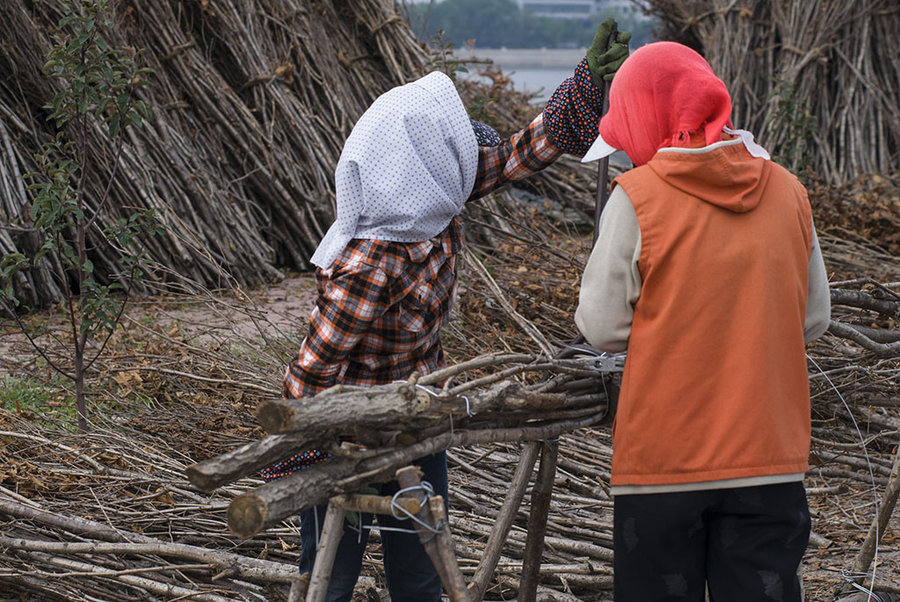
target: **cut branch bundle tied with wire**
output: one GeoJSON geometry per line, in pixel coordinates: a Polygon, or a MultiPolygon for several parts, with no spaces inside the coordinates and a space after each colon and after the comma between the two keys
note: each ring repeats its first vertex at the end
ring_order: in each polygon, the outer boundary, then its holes
{"type": "Polygon", "coordinates": [[[530,441],[553,438],[576,429],[598,424],[606,417],[608,405],[606,372],[598,370],[598,358],[548,359],[524,354],[487,355],[420,377],[414,375],[407,381],[366,388],[336,386],[308,399],[263,401],[257,415],[264,429],[272,435],[186,468],[191,483],[205,492],[227,484],[296,452],[314,448],[329,451],[331,459],[236,497],[228,508],[228,524],[233,533],[246,538],[296,512],[323,503],[335,495],[355,492],[371,483],[393,479],[395,471],[418,458],[456,446],[508,441],[530,441]],[[477,371],[482,375],[454,385],[454,379],[477,371]],[[339,440],[352,441],[355,445],[341,446],[339,440]],[[487,368],[497,368],[496,372],[483,374],[487,368]]]}

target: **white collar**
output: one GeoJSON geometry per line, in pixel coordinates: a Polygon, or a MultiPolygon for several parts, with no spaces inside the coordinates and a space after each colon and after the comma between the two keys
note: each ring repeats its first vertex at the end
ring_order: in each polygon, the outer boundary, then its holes
{"type": "Polygon", "coordinates": [[[769,160],[770,156],[768,152],[754,140],[753,136],[749,131],[743,130],[735,130],[726,126],[722,130],[728,134],[738,136],[738,139],[719,141],[707,146],[697,148],[683,147],[666,147],[662,148],[657,152],[680,152],[690,154],[700,154],[710,152],[718,148],[742,143],[752,156],[769,160]]]}

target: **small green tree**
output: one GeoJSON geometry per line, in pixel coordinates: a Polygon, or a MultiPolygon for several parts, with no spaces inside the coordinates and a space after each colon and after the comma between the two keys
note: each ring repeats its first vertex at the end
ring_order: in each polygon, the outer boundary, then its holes
{"type": "Polygon", "coordinates": [[[773,78],[773,88],[768,97],[770,102],[775,101],[774,109],[769,116],[769,125],[774,130],[782,132],[783,137],[778,147],[780,151],[772,158],[778,163],[794,172],[801,180],[805,182],[807,168],[810,164],[815,135],[818,129],[815,117],[810,113],[808,101],[797,92],[794,81],[773,78]]]}
{"type": "Polygon", "coordinates": [[[97,219],[108,203],[124,144],[123,131],[130,126],[140,126],[149,115],[146,105],[134,94],[151,70],[138,67],[138,53],[109,46],[114,18],[109,0],[65,0],[58,36],[43,68],[48,76],[61,81],[63,89],[46,108],[58,132],[36,158],[39,171],[30,175],[31,211],[32,228],[43,244],[30,257],[19,253],[7,254],[0,262],[0,301],[38,352],[54,370],[74,383],[79,430],[86,431],[85,374],[105,349],[120,320],[131,286],[140,280],[148,262],[145,252],[128,252],[137,237],[153,233],[156,227],[151,212],[135,212],[102,229],[97,219]],[[72,366],[53,361],[37,339],[41,333],[23,322],[11,282],[12,277],[48,258],[57,269],[63,295],[67,326],[53,337],[66,343],[72,366]],[[88,247],[89,234],[118,248],[123,274],[111,275],[105,285],[96,278],[88,247]],[[103,172],[91,164],[90,139],[97,127],[114,143],[106,171],[109,180],[97,187],[101,192],[88,199],[88,177],[103,172]]]}
{"type": "Polygon", "coordinates": [[[446,74],[455,83],[457,83],[457,74],[462,73],[469,73],[463,62],[457,59],[454,54],[454,43],[446,39],[444,30],[438,30],[431,40],[431,44],[428,48],[429,53],[427,62],[425,68],[426,72],[440,71],[446,74]]]}

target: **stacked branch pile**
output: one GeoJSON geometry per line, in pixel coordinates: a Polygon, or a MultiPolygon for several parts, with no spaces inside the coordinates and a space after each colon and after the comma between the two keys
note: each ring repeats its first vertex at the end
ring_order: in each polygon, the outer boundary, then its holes
{"type": "Polygon", "coordinates": [[[566,432],[600,423],[606,414],[607,397],[603,374],[591,368],[592,359],[546,360],[525,355],[486,356],[421,377],[414,375],[407,382],[363,388],[337,386],[313,397],[296,400],[267,400],[260,405],[258,419],[270,436],[187,468],[187,475],[194,486],[208,492],[294,453],[321,448],[333,454],[330,459],[261,486],[232,500],[228,512],[228,526],[234,534],[246,538],[304,509],[323,504],[334,495],[357,492],[369,484],[391,480],[396,470],[422,457],[457,446],[554,438],[566,432]],[[499,368],[496,372],[455,386],[433,387],[448,378],[488,367],[499,368]],[[518,375],[549,377],[528,385],[513,379],[518,375]],[[352,442],[349,450],[337,443],[339,439],[352,442]]]}
{"type": "MultiPolygon", "coordinates": [[[[99,226],[136,210],[153,209],[167,232],[142,241],[160,267],[159,280],[175,277],[209,286],[221,286],[224,273],[238,284],[257,284],[277,277],[277,264],[305,268],[312,251],[333,218],[331,175],[344,139],[365,107],[380,93],[421,69],[424,53],[407,28],[398,22],[392,2],[366,0],[352,4],[259,0],[213,0],[209,2],[117,2],[114,46],[142,49],[142,64],[155,70],[149,86],[139,92],[153,114],[144,127],[130,132],[121,166],[113,184],[111,210],[101,215],[99,226]]],[[[2,251],[27,251],[29,192],[23,174],[36,171],[32,157],[53,132],[44,110],[61,84],[41,74],[62,5],[54,0],[37,3],[16,0],[3,3],[0,13],[5,42],[0,49],[0,138],[5,144],[2,177],[4,182],[2,222],[20,230],[0,230],[2,251]]],[[[35,272],[18,284],[22,300],[34,305],[59,299],[58,284],[44,272],[35,272]]],[[[111,144],[97,126],[87,149],[99,171],[110,170],[111,144]]],[[[96,237],[88,243],[101,274],[115,275],[119,257],[96,237]]],[[[88,181],[88,202],[95,200],[109,173],[98,173],[88,181]]]]}
{"type": "MultiPolygon", "coordinates": [[[[251,362],[235,351],[234,341],[252,341],[243,334],[216,331],[221,338],[200,348],[192,335],[172,334],[161,316],[158,335],[136,348],[127,344],[106,368],[128,389],[136,405],[126,413],[114,413],[84,436],[25,412],[0,412],[0,589],[28,596],[70,600],[152,598],[174,593],[204,600],[284,600],[300,553],[297,521],[293,516],[244,539],[229,535],[228,510],[235,498],[255,495],[262,485],[247,464],[248,475],[203,495],[185,478],[186,469],[197,460],[285,434],[256,437],[256,420],[248,411],[276,394],[280,364],[251,362]],[[155,400],[144,408],[139,399],[155,400]]],[[[900,419],[899,283],[896,257],[877,254],[859,244],[822,235],[827,265],[841,268],[833,288],[834,320],[831,331],[808,350],[818,366],[809,366],[813,395],[813,466],[805,481],[813,515],[813,540],[804,561],[804,584],[814,599],[829,599],[842,582],[841,570],[863,569],[870,544],[879,541],[877,557],[869,557],[877,591],[896,587],[900,554],[896,537],[899,514],[889,506],[897,491],[897,448],[900,419]],[[882,531],[880,540],[869,534],[875,526],[882,531]],[[850,274],[871,275],[837,282],[850,274]]],[[[609,601],[612,559],[612,501],[607,490],[612,450],[609,429],[593,426],[562,433],[540,581],[560,600],[609,601]]],[[[451,528],[462,573],[472,578],[499,515],[504,494],[515,482],[524,447],[516,441],[449,446],[451,528]]],[[[475,338],[466,333],[487,331],[495,315],[465,311],[447,332],[445,346],[453,364],[462,365],[478,351],[537,345],[525,327],[541,312],[555,314],[563,297],[546,297],[532,310],[520,296],[535,281],[545,280],[557,269],[539,261],[527,275],[516,271],[517,260],[495,257],[491,271],[507,298],[473,280],[465,282],[479,307],[517,307],[522,324],[475,338]]],[[[558,382],[536,370],[528,375],[520,370],[545,363],[525,354],[504,364],[489,364],[452,378],[447,389],[431,386],[427,404],[447,402],[441,418],[454,418],[453,434],[485,436],[506,429],[523,438],[531,421],[484,431],[473,428],[490,413],[473,405],[490,399],[489,391],[508,390],[502,380],[463,391],[475,416],[468,417],[462,395],[448,396],[455,387],[515,368],[522,384],[508,391],[528,391],[540,382],[558,382]]],[[[528,506],[521,505],[484,599],[498,600],[516,597],[527,536],[528,506]]],[[[364,466],[384,449],[409,450],[421,442],[375,426],[347,431],[351,436],[389,444],[360,453],[356,466],[364,466]]],[[[382,566],[377,544],[366,554],[362,587],[377,593],[382,566]]],[[[31,373],[24,354],[3,358],[21,373],[31,373]]],[[[573,425],[576,421],[542,405],[541,417],[573,425]]],[[[276,417],[292,412],[273,400],[276,417]]],[[[387,388],[399,397],[408,383],[387,388]]],[[[528,411],[520,408],[511,413],[520,421],[528,411]]],[[[359,391],[330,392],[337,396],[359,395],[359,391]]],[[[290,440],[282,452],[296,449],[290,440]]],[[[258,306],[247,311],[259,318],[258,306]]]]}
{"type": "MultiPolygon", "coordinates": [[[[112,413],[89,434],[77,435],[49,419],[25,411],[0,410],[0,589],[26,596],[74,600],[183,596],[201,600],[282,600],[297,568],[299,532],[291,517],[244,539],[228,536],[228,510],[235,499],[259,493],[251,462],[204,496],[184,478],[188,465],[242,445],[277,444],[271,458],[299,449],[289,431],[256,439],[257,420],[247,412],[264,394],[277,418],[295,411],[273,400],[284,357],[250,362],[235,352],[235,345],[255,343],[226,319],[215,344],[199,343],[159,318],[152,344],[129,346],[131,333],[94,378],[114,377],[121,386],[119,402],[135,399],[134,415],[112,413]]],[[[301,151],[266,147],[293,134],[316,141],[313,150],[315,219],[306,226],[318,232],[330,222],[329,169],[352,122],[377,93],[399,82],[380,55],[369,53],[378,32],[389,30],[377,47],[390,46],[407,33],[380,2],[135,2],[119,2],[122,24],[140,24],[140,43],[163,82],[146,91],[156,114],[147,132],[135,132],[115,193],[140,208],[159,205],[169,233],[150,245],[160,262],[200,283],[257,283],[290,256],[307,256],[315,242],[274,236],[297,225],[278,222],[264,195],[296,178],[297,165],[271,163],[301,151]],[[275,117],[273,87],[299,86],[320,133],[275,117]],[[238,47],[244,27],[273,67],[261,81],[246,75],[252,53],[238,47]],[[279,69],[278,52],[289,48],[291,70],[279,69]],[[263,132],[266,142],[240,140],[263,132]],[[320,57],[314,41],[332,49],[320,57]]],[[[897,177],[883,182],[866,179],[864,193],[877,197],[877,205],[849,192],[832,201],[826,189],[811,189],[822,246],[834,289],[832,329],[809,348],[813,403],[813,466],[805,481],[813,515],[813,537],[804,564],[804,582],[811,598],[828,600],[842,583],[841,572],[869,568],[876,590],[898,592],[898,514],[889,503],[897,498],[900,415],[900,291],[896,239],[897,177]]],[[[483,253],[484,267],[467,255],[458,317],[446,328],[444,343],[451,365],[502,349],[524,353],[509,368],[540,364],[524,351],[572,338],[572,305],[582,264],[555,248],[559,235],[531,214],[514,220],[494,248],[468,237],[483,253]]],[[[374,444],[368,451],[349,452],[328,444],[338,460],[350,455],[356,467],[379,466],[376,456],[387,449],[401,454],[429,441],[449,441],[451,524],[463,573],[473,575],[523,449],[518,439],[484,445],[481,438],[504,430],[521,438],[596,420],[589,402],[581,419],[541,409],[549,428],[520,408],[488,429],[474,428],[490,414],[471,409],[501,382],[479,384],[484,397],[454,389],[454,377],[445,389],[426,384],[434,423],[413,425],[429,437],[378,426],[348,430],[349,437],[374,444]]],[[[563,433],[540,581],[559,599],[608,600],[611,586],[612,502],[607,491],[611,453],[609,429],[590,427],[563,433]]],[[[58,2],[0,2],[5,43],[0,43],[0,220],[0,249],[28,250],[26,172],[34,169],[30,157],[47,134],[41,108],[55,91],[38,75],[58,2]]],[[[895,6],[855,1],[836,5],[791,35],[810,35],[818,25],[847,33],[820,46],[830,62],[809,59],[798,72],[799,90],[832,108],[824,123],[842,125],[845,134],[868,122],[849,115],[851,105],[876,114],[880,94],[857,93],[882,76],[884,93],[896,99],[897,40],[881,34],[897,30],[895,6]],[[832,90],[840,79],[858,91],[843,105],[832,90]],[[870,43],[854,56],[842,44],[862,43],[851,31],[868,32],[870,43]],[[829,76],[815,86],[817,72],[829,76]]],[[[731,61],[729,86],[743,67],[747,83],[735,93],[739,128],[767,122],[749,108],[766,101],[765,78],[749,71],[761,55],[737,31],[759,40],[793,22],[768,20],[771,3],[670,2],[667,22],[699,45],[698,31],[706,30],[703,52],[719,72],[731,61]]],[[[512,599],[522,570],[527,509],[520,509],[486,599],[512,599]]],[[[567,177],[532,180],[540,193],[590,203],[582,171],[564,161],[567,177]]],[[[842,153],[841,170],[884,153],[870,147],[895,135],[876,120],[864,153],[827,147],[834,128],[820,131],[823,153],[842,153]]],[[[51,265],[18,287],[25,301],[54,299],[51,265]]],[[[43,373],[24,350],[0,359],[12,372],[37,378],[43,373]]],[[[282,341],[283,331],[254,306],[247,312],[269,329],[253,359],[282,341]]],[[[516,114],[504,107],[496,113],[501,131],[530,118],[529,107],[516,114]]],[[[418,47],[400,44],[397,62],[416,70],[418,47]]],[[[382,572],[377,547],[364,560],[368,576],[382,572]]],[[[390,389],[409,403],[421,390],[406,383],[390,389]]],[[[545,380],[535,373],[516,385],[524,392],[545,380]]],[[[477,219],[495,219],[499,205],[489,201],[477,219]]],[[[370,576],[364,581],[373,596],[382,585],[370,576]]],[[[772,41],[770,57],[792,52],[772,41]]],[[[115,256],[94,263],[115,272],[115,256]]],[[[468,376],[473,382],[490,368],[485,366],[468,376]]]]}
{"type": "MultiPolygon", "coordinates": [[[[305,0],[212,0],[201,2],[127,0],[116,4],[113,46],[139,49],[141,63],[155,71],[138,93],[153,115],[142,128],[131,128],[111,188],[111,200],[89,235],[88,246],[98,278],[110,281],[122,273],[120,251],[102,238],[103,228],[132,213],[152,209],[164,231],[142,239],[125,252],[147,251],[157,266],[144,282],[182,290],[258,285],[279,279],[283,269],[310,270],[309,257],[334,218],[333,172],[344,141],[358,118],[377,96],[391,88],[421,76],[429,68],[428,55],[391,0],[311,3],[305,0]]],[[[30,216],[32,173],[39,171],[34,157],[56,133],[45,109],[63,84],[44,76],[42,70],[62,13],[61,0],[10,0],[0,4],[0,174],[0,252],[33,255],[41,243],[30,216]]],[[[497,75],[493,86],[470,84],[462,86],[468,101],[477,95],[486,108],[480,116],[508,134],[527,123],[537,113],[513,108],[525,95],[513,92],[509,81],[497,75]]],[[[16,297],[28,307],[43,307],[63,298],[57,267],[48,259],[13,282],[16,297]]],[[[112,171],[112,144],[96,123],[86,149],[96,170],[86,180],[87,209],[94,210],[112,171]]],[[[589,197],[585,182],[575,183],[552,170],[531,184],[559,198],[589,197]]]]}

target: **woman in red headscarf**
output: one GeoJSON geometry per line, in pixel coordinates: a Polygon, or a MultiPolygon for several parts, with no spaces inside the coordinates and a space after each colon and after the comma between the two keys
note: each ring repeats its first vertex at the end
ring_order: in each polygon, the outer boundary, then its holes
{"type": "Polygon", "coordinates": [[[593,160],[622,149],[637,167],[616,178],[582,282],[575,322],[589,343],[606,352],[628,351],[613,433],[615,596],[616,601],[704,600],[706,588],[716,601],[802,600],[797,570],[807,545],[810,521],[803,483],[810,443],[810,401],[804,344],[826,331],[830,310],[827,276],[812,221],[806,190],[791,173],[774,163],[748,132],[731,129],[731,96],[701,55],[681,44],[662,41],[639,48],[623,63],[611,85],[609,111],[599,124],[599,137],[583,160],[593,160]]]}

